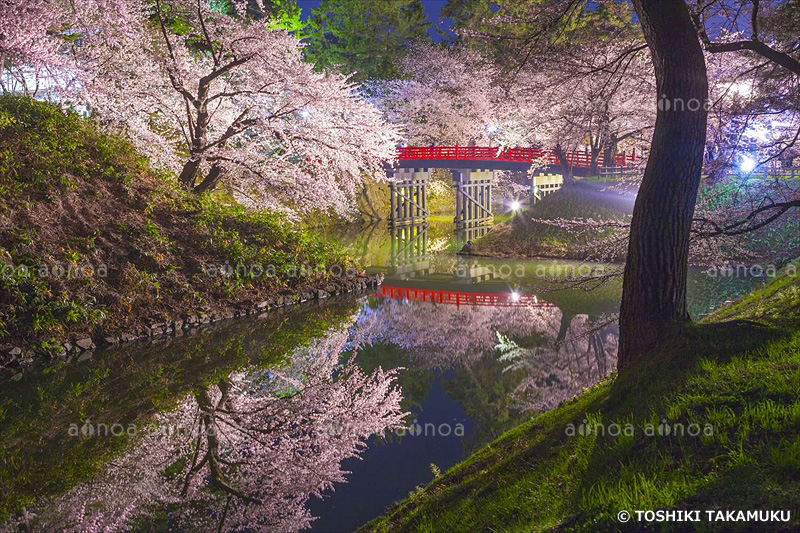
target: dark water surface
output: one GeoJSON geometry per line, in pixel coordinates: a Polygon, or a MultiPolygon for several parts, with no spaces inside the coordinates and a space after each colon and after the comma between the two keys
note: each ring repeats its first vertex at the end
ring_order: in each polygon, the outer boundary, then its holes
{"type": "MultiPolygon", "coordinates": [[[[43,523],[81,530],[76,503],[92,500],[97,508],[115,509],[113,516],[140,514],[153,493],[164,489],[146,471],[180,472],[192,453],[167,450],[166,439],[125,435],[71,435],[77,428],[99,428],[98,424],[140,425],[154,418],[192,426],[205,398],[220,402],[220,384],[235,383],[233,408],[219,408],[220,428],[237,425],[233,411],[249,416],[264,406],[251,399],[267,393],[271,398],[291,396],[293,379],[300,383],[314,373],[334,376],[305,396],[337,410],[361,389],[347,386],[332,364],[349,358],[355,336],[364,341],[354,360],[363,374],[402,367],[396,378],[403,394],[402,409],[410,413],[401,429],[370,437],[360,457],[341,462],[347,480],[324,491],[324,499],[303,497],[304,483],[331,470],[346,446],[318,431],[325,415],[302,403],[285,410],[277,410],[261,420],[271,429],[258,437],[231,438],[219,455],[221,462],[230,457],[251,465],[240,483],[264,501],[260,514],[245,506],[217,507],[198,496],[202,511],[172,513],[180,497],[143,522],[153,529],[185,528],[210,529],[222,519],[241,529],[291,530],[308,523],[309,514],[319,518],[310,524],[314,531],[350,531],[382,513],[387,507],[536,412],[550,409],[611,373],[616,365],[617,329],[611,318],[619,306],[620,281],[612,281],[592,291],[559,288],[554,279],[589,272],[591,265],[555,260],[501,260],[461,258],[453,253],[460,244],[452,232],[452,222],[445,220],[392,235],[385,226],[331,230],[326,238],[344,242],[369,271],[386,273],[384,285],[371,296],[342,296],[253,319],[235,321],[189,336],[97,354],[90,360],[24,376],[20,382],[5,384],[0,394],[3,443],[0,480],[5,507],[63,495],[51,505],[33,505],[43,523]],[[131,442],[137,443],[123,459],[109,462],[115,474],[92,488],[72,487],[96,472],[131,442]],[[317,435],[306,450],[291,443],[310,434],[317,435]],[[140,504],[125,511],[127,500],[140,504]]],[[[696,268],[690,272],[690,311],[696,318],[762,282],[752,278],[708,276],[696,268]]],[[[202,494],[207,479],[190,482],[189,494],[202,494]]],[[[370,417],[354,411],[352,424],[370,417]]]]}

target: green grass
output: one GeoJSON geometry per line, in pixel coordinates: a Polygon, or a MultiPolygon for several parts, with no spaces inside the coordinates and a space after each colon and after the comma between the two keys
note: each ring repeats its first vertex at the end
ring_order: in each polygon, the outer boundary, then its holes
{"type": "MultiPolygon", "coordinates": [[[[792,522],[765,529],[800,527],[797,505],[800,500],[800,323],[799,278],[785,275],[683,332],[632,371],[610,377],[555,410],[537,416],[507,433],[393,507],[388,513],[363,528],[371,531],[538,531],[554,529],[578,531],[640,530],[644,524],[631,521],[625,527],[615,519],[619,511],[666,509],[792,509],[792,522]],[[610,435],[611,424],[618,424],[617,436],[610,435]]],[[[753,523],[700,523],[700,530],[752,531],[753,523]]],[[[685,524],[651,524],[653,528],[682,530],[685,524]]]]}
{"type": "Polygon", "coordinates": [[[340,246],[326,243],[276,213],[244,209],[223,194],[196,195],[180,189],[173,175],[154,170],[126,139],[101,132],[92,121],[30,98],[0,95],[0,349],[10,346],[33,346],[43,351],[58,352],[58,344],[75,335],[98,337],[139,328],[153,316],[168,320],[205,305],[210,310],[243,301],[262,301],[277,292],[328,283],[325,268],[335,264],[346,268],[352,264],[340,246]]]}
{"type": "Polygon", "coordinates": [[[790,327],[800,323],[800,279],[797,274],[800,269],[800,261],[796,260],[787,265],[783,270],[783,275],[778,276],[769,284],[748,294],[730,305],[717,311],[713,316],[713,320],[731,320],[736,319],[751,320],[790,327]]]}
{"type": "Polygon", "coordinates": [[[545,197],[539,202],[513,217],[501,221],[490,233],[478,240],[473,249],[475,253],[497,256],[532,257],[555,257],[569,259],[585,259],[590,253],[591,246],[601,238],[612,234],[612,230],[597,231],[589,230],[581,232],[531,220],[536,219],[550,220],[559,218],[566,219],[587,219],[617,221],[624,221],[628,219],[628,214],[608,206],[598,205],[597,200],[580,187],[565,187],[545,197]]]}
{"type": "Polygon", "coordinates": [[[615,176],[587,176],[585,177],[576,177],[577,180],[583,181],[600,183],[607,184],[611,184],[619,182],[619,177],[615,176]]]}

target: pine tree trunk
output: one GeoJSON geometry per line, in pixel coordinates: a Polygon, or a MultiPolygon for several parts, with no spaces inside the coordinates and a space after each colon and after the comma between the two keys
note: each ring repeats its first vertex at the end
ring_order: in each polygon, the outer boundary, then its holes
{"type": "Polygon", "coordinates": [[[688,320],[686,293],[690,228],[700,179],[706,130],[707,77],[704,57],[684,0],[633,0],[652,56],[656,75],[659,106],[649,159],[634,208],[623,283],[623,293],[620,314],[620,337],[618,369],[623,370],[640,359],[688,320]]]}

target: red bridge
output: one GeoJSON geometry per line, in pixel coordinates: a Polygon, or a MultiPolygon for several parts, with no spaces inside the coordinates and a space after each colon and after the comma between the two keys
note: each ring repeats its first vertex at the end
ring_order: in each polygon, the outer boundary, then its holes
{"type": "MultiPolygon", "coordinates": [[[[561,164],[555,150],[540,150],[525,148],[510,148],[498,153],[498,148],[490,147],[464,146],[444,146],[416,147],[411,146],[397,148],[397,160],[401,162],[406,161],[479,161],[495,163],[506,163],[528,165],[541,161],[546,166],[557,166],[561,164]]],[[[567,154],[568,163],[574,168],[589,168],[591,164],[591,154],[586,151],[575,151],[567,154]]],[[[616,166],[623,167],[632,165],[641,160],[641,156],[637,156],[634,152],[630,154],[620,153],[615,156],[616,166]]],[[[598,159],[602,162],[602,153],[598,159]]]]}
{"type": "Polygon", "coordinates": [[[501,293],[487,293],[464,291],[441,290],[417,288],[395,287],[381,285],[378,292],[371,296],[378,298],[461,306],[461,305],[478,306],[509,307],[555,307],[554,304],[539,299],[536,295],[528,294],[519,294],[515,292],[501,293]]]}

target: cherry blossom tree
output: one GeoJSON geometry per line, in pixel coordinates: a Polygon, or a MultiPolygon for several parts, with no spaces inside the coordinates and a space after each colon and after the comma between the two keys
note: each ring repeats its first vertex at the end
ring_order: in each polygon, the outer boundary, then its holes
{"type": "Polygon", "coordinates": [[[526,411],[544,411],[552,409],[608,376],[616,367],[616,354],[618,347],[618,332],[615,326],[597,324],[586,315],[575,315],[570,321],[562,339],[540,347],[524,348],[507,336],[499,334],[496,349],[500,360],[504,362],[506,372],[522,370],[525,376],[514,391],[514,397],[519,406],[526,411]]]}
{"type": "Polygon", "coordinates": [[[766,164],[772,167],[791,167],[800,125],[800,77],[791,73],[752,53],[745,52],[709,53],[706,56],[710,85],[709,123],[706,168],[713,177],[718,171],[723,172],[728,168],[744,166],[750,170],[758,166],[766,164]]]}
{"type": "MultiPolygon", "coordinates": [[[[532,103],[523,101],[498,83],[500,69],[477,50],[458,45],[450,46],[439,44],[416,44],[402,60],[402,79],[372,82],[368,88],[374,102],[385,112],[387,120],[400,126],[406,133],[406,141],[412,145],[491,146],[501,150],[510,147],[528,147],[544,130],[537,132],[538,122],[529,120],[531,116],[537,116],[532,103]]],[[[515,197],[527,190],[529,186],[516,183],[514,173],[500,170],[496,175],[495,187],[502,194],[515,197]]],[[[548,163],[543,159],[532,166],[532,172],[548,163]]]]}
{"type": "Polygon", "coordinates": [[[402,79],[370,84],[373,99],[385,112],[389,121],[403,125],[409,143],[419,145],[427,144],[516,146],[525,144],[531,133],[520,120],[521,115],[518,104],[496,81],[500,69],[477,51],[463,46],[449,46],[438,44],[417,44],[402,60],[402,79]]]}
{"type": "Polygon", "coordinates": [[[85,74],[97,65],[84,61],[79,65],[73,52],[79,48],[86,50],[96,43],[108,43],[113,47],[122,39],[133,35],[142,23],[140,1],[99,0],[4,0],[0,12],[0,92],[16,92],[35,97],[44,97],[57,100],[69,100],[86,80],[85,74]]]}
{"type": "Polygon", "coordinates": [[[616,35],[612,33],[571,41],[555,48],[550,47],[518,66],[508,82],[509,90],[517,94],[517,101],[529,104],[520,106],[527,111],[526,123],[538,125],[539,135],[535,142],[540,146],[556,150],[566,181],[571,177],[572,169],[567,157],[568,152],[585,149],[590,154],[591,172],[597,175],[599,166],[615,166],[615,155],[621,144],[627,144],[629,148],[640,146],[648,140],[655,121],[654,81],[652,65],[636,35],[616,35]]]}
{"type": "Polygon", "coordinates": [[[386,300],[374,309],[366,308],[358,320],[365,320],[376,315],[381,327],[375,339],[385,342],[389,342],[409,351],[415,362],[426,368],[431,368],[468,365],[491,351],[496,343],[496,333],[522,335],[552,331],[553,338],[557,335],[560,312],[556,307],[521,307],[515,308],[466,305],[462,306],[421,303],[410,304],[395,300],[386,300]]]}
{"type": "Polygon", "coordinates": [[[497,358],[506,372],[520,371],[521,378],[513,393],[517,408],[524,410],[542,410],[551,409],[607,376],[616,367],[617,329],[608,318],[565,314],[557,307],[501,307],[423,303],[408,304],[398,300],[389,300],[363,310],[359,321],[376,320],[380,327],[375,333],[374,340],[394,344],[407,352],[416,366],[423,368],[443,368],[470,369],[487,357],[497,358]],[[517,340],[526,339],[529,346],[533,337],[538,339],[532,347],[521,347],[517,340]]]}
{"type": "Polygon", "coordinates": [[[171,0],[148,2],[112,0],[30,1],[9,0],[0,14],[0,54],[4,67],[0,90],[42,96],[70,105],[85,105],[106,128],[126,133],[156,164],[176,173],[184,187],[200,193],[226,183],[243,202],[278,209],[299,211],[330,208],[341,214],[351,210],[351,202],[365,174],[380,175],[382,161],[393,157],[398,134],[341,74],[316,73],[302,58],[302,44],[284,31],[272,30],[263,2],[171,0]]]}
{"type": "Polygon", "coordinates": [[[144,8],[143,19],[153,22],[122,41],[100,43],[95,47],[82,47],[81,53],[106,59],[95,71],[84,95],[100,121],[127,134],[158,163],[176,173],[182,186],[200,193],[225,183],[242,201],[276,209],[304,211],[316,208],[332,208],[341,214],[347,211],[365,172],[379,173],[382,160],[392,158],[398,134],[383,121],[377,109],[365,102],[342,74],[318,73],[302,59],[302,43],[285,32],[271,30],[267,20],[254,14],[253,6],[241,0],[222,3],[188,0],[158,0],[144,8]]]}
{"type": "Polygon", "coordinates": [[[290,354],[290,363],[281,369],[263,369],[231,374],[185,398],[175,410],[161,414],[137,443],[93,479],[54,501],[30,511],[20,519],[22,526],[64,531],[117,531],[131,528],[131,520],[161,508],[177,528],[197,530],[235,530],[248,529],[294,531],[310,526],[313,518],[304,506],[308,498],[346,480],[340,465],[344,459],[359,455],[371,435],[400,428],[405,414],[400,411],[401,391],[393,385],[395,372],[377,369],[367,376],[356,366],[356,350],[369,334],[366,330],[337,329],[290,354]],[[347,348],[352,354],[341,364],[341,353],[347,348]]]}
{"type": "Polygon", "coordinates": [[[0,90],[6,93],[16,89],[22,92],[32,93],[35,87],[30,87],[30,80],[26,80],[23,74],[25,67],[30,68],[56,65],[60,59],[59,42],[48,34],[48,30],[57,26],[63,13],[58,9],[44,1],[9,0],[3,2],[0,11],[0,65],[2,65],[2,76],[0,76],[0,90]]]}

